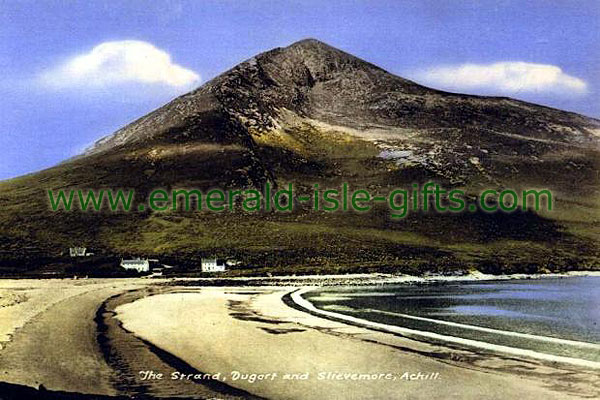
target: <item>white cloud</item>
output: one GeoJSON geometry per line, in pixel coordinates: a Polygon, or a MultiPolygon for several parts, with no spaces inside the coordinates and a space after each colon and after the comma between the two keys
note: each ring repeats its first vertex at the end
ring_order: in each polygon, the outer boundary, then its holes
{"type": "Polygon", "coordinates": [[[427,84],[451,90],[481,90],[508,94],[529,93],[551,93],[563,95],[580,95],[587,92],[587,84],[583,80],[565,73],[560,67],[552,65],[522,62],[496,62],[496,63],[480,65],[476,64],[466,64],[451,66],[442,66],[433,68],[417,73],[417,78],[427,84]]]}
{"type": "Polygon", "coordinates": [[[44,72],[40,77],[45,85],[55,88],[103,88],[122,84],[165,85],[172,88],[188,88],[200,82],[200,76],[193,71],[174,63],[168,53],[147,42],[131,40],[113,41],[101,43],[88,52],[71,58],[61,65],[44,72]]]}

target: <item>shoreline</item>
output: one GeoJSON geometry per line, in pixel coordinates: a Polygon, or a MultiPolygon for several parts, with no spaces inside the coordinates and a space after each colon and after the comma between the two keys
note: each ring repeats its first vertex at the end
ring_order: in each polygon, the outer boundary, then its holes
{"type": "MultiPolygon", "coordinates": [[[[214,397],[223,399],[260,398],[318,399],[331,397],[331,393],[356,393],[356,398],[392,398],[408,390],[416,398],[427,398],[454,390],[464,398],[480,398],[486,393],[488,398],[499,399],[517,395],[523,399],[563,399],[569,395],[578,398],[600,394],[600,385],[590,382],[591,371],[552,365],[448,344],[431,343],[316,316],[285,303],[286,296],[307,281],[305,277],[271,277],[269,286],[258,286],[262,278],[238,281],[233,285],[225,286],[223,279],[214,277],[211,285],[201,286],[204,282],[198,279],[78,280],[44,281],[3,281],[2,290],[14,289],[32,298],[0,309],[0,317],[8,312],[20,318],[19,310],[29,303],[29,320],[0,318],[0,326],[5,332],[10,322],[18,325],[0,352],[0,365],[5,387],[11,384],[36,388],[42,384],[47,391],[71,393],[72,398],[86,398],[91,394],[114,396],[138,394],[151,398],[196,393],[198,398],[214,397]],[[360,372],[376,374],[398,371],[409,373],[440,373],[444,383],[435,379],[411,381],[381,381],[355,383],[323,380],[280,382],[266,384],[232,381],[230,374],[235,370],[243,373],[280,372],[300,373],[310,371],[312,377],[321,372],[349,374],[360,372]],[[148,369],[187,374],[222,372],[230,380],[217,382],[175,381],[141,382],[137,374],[148,369]],[[62,347],[55,343],[82,343],[90,350],[90,341],[96,343],[98,357],[90,358],[96,351],[81,352],[81,345],[62,347]],[[61,375],[54,374],[45,361],[33,362],[48,358],[61,364],[61,375]],[[43,303],[48,289],[60,292],[49,305],[43,303]],[[59,336],[51,343],[43,344],[49,334],[59,336]],[[86,357],[88,368],[79,368],[86,357]],[[97,372],[102,380],[91,378],[97,372]],[[525,395],[518,382],[526,386],[525,395]],[[62,321],[69,314],[69,324],[62,321]],[[110,342],[104,350],[102,341],[110,342]]],[[[381,284],[424,284],[457,281],[456,277],[416,277],[361,274],[347,275],[311,276],[313,286],[348,284],[350,277],[356,285],[381,284]]],[[[477,275],[467,278],[468,282],[488,280],[488,276],[477,275]]],[[[522,279],[523,275],[510,275],[503,279],[522,279]]],[[[543,277],[566,278],[572,275],[543,277]]]]}
{"type": "Polygon", "coordinates": [[[272,382],[268,385],[234,381],[236,387],[266,398],[314,399],[327,397],[325,393],[349,392],[356,398],[405,398],[407,389],[416,398],[428,398],[432,395],[461,393],[461,398],[481,398],[485,392],[487,398],[502,399],[517,395],[523,399],[581,397],[600,391],[590,383],[592,373],[581,369],[545,364],[535,360],[517,359],[509,355],[475,351],[450,345],[421,342],[410,337],[394,335],[317,316],[289,307],[282,299],[297,287],[258,287],[220,287],[174,288],[173,292],[149,297],[117,308],[117,316],[127,330],[207,373],[221,373],[225,376],[235,369],[251,373],[285,372],[308,373],[314,378],[320,372],[380,374],[391,370],[414,371],[428,371],[445,377],[443,384],[434,380],[421,380],[408,389],[404,381],[345,383],[323,381],[314,379],[309,382],[272,382]],[[148,310],[158,310],[152,317],[156,327],[149,329],[145,315],[148,310]],[[201,332],[213,338],[201,337],[201,332]],[[238,343],[239,338],[244,338],[244,343],[238,343]],[[448,382],[448,374],[454,377],[448,382]]]}
{"type": "MultiPolygon", "coordinates": [[[[501,355],[509,355],[548,362],[552,362],[586,368],[590,368],[600,370],[600,362],[548,354],[535,351],[495,344],[452,336],[439,334],[434,332],[424,331],[398,326],[380,323],[335,312],[319,309],[312,303],[301,296],[313,290],[312,288],[302,288],[288,293],[289,298],[297,307],[315,315],[354,325],[389,333],[395,335],[399,335],[417,339],[432,340],[446,346],[452,344],[485,351],[497,353],[501,355]]],[[[597,349],[600,345],[584,342],[579,343],[597,349]]],[[[547,337],[549,340],[554,338],[547,337]]]]}
{"type": "MultiPolygon", "coordinates": [[[[524,280],[535,279],[551,279],[575,277],[591,277],[600,276],[600,270],[580,270],[557,273],[542,273],[528,274],[522,273],[493,275],[495,274],[485,274],[478,271],[470,271],[463,274],[450,275],[434,274],[415,275],[372,272],[370,273],[328,274],[286,275],[260,276],[233,276],[219,275],[200,277],[170,276],[146,276],[125,278],[121,277],[109,278],[100,278],[92,277],[88,278],[59,277],[52,276],[46,277],[0,277],[0,281],[13,281],[18,282],[37,281],[41,282],[60,281],[69,282],[73,281],[88,282],[103,281],[107,282],[132,281],[140,281],[150,284],[159,283],[163,284],[186,285],[195,282],[199,282],[206,286],[308,286],[345,285],[352,286],[394,284],[433,284],[450,282],[463,283],[486,281],[524,280]]],[[[5,306],[0,303],[0,309],[5,306]]]]}
{"type": "Polygon", "coordinates": [[[424,285],[431,284],[485,282],[516,280],[545,279],[558,279],[576,277],[591,277],[600,276],[600,271],[591,270],[589,271],[574,271],[563,273],[541,274],[512,274],[498,275],[484,274],[477,271],[471,272],[464,275],[429,275],[421,276],[398,274],[370,273],[366,274],[345,274],[305,275],[287,275],[267,277],[228,277],[224,276],[206,277],[188,277],[172,278],[169,284],[180,286],[233,286],[268,287],[272,286],[287,287],[347,286],[365,286],[402,284],[413,285],[424,285]]]}

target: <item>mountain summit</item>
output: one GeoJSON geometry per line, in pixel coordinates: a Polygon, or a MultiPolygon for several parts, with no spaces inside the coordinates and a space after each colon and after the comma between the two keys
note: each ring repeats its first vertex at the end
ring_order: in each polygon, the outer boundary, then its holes
{"type": "MultiPolygon", "coordinates": [[[[151,140],[166,135],[172,139],[172,131],[204,117],[206,122],[197,128],[206,129],[213,123],[223,123],[232,118],[250,130],[266,131],[275,127],[281,110],[288,110],[302,116],[363,130],[374,126],[421,129],[476,127],[497,130],[535,138],[594,142],[600,128],[600,121],[577,115],[510,99],[452,94],[430,89],[389,73],[376,66],[315,39],[305,39],[284,48],[278,48],[258,55],[242,63],[207,83],[198,89],[179,98],[122,129],[113,135],[98,142],[88,153],[98,152],[108,148],[142,140],[151,140]],[[534,119],[530,114],[533,110],[536,115],[534,119]]],[[[225,135],[219,135],[223,141],[232,140],[225,135]]]]}
{"type": "Polygon", "coordinates": [[[333,264],[359,270],[367,265],[394,270],[410,268],[462,268],[469,266],[516,270],[526,258],[538,266],[595,263],[600,232],[592,222],[598,220],[599,147],[600,120],[508,98],[464,95],[435,90],[394,75],[370,63],[312,38],[259,54],[103,139],[78,157],[47,170],[3,183],[0,189],[2,240],[6,251],[24,242],[50,257],[70,245],[86,244],[112,254],[147,254],[189,260],[204,255],[235,255],[249,264],[267,267],[310,265],[315,268],[333,264]],[[224,188],[260,187],[268,181],[276,185],[292,181],[305,190],[315,184],[334,187],[344,182],[382,192],[431,180],[475,194],[482,188],[546,188],[554,190],[558,211],[544,215],[529,213],[506,214],[414,215],[402,221],[391,221],[385,210],[364,214],[325,214],[303,210],[286,214],[122,213],[50,213],[45,195],[47,189],[90,188],[133,188],[142,200],[153,188],[224,188]]]}
{"type": "MultiPolygon", "coordinates": [[[[207,83],[198,89],[179,98],[99,142],[87,152],[92,153],[123,144],[160,137],[165,133],[171,136],[169,130],[179,126],[187,120],[205,117],[206,121],[217,123],[233,118],[251,129],[267,130],[273,127],[278,110],[285,109],[305,116],[334,115],[358,117],[353,113],[357,100],[368,101],[363,97],[379,90],[410,94],[425,94],[429,90],[414,83],[392,75],[375,66],[314,39],[306,39],[285,48],[278,48],[258,55],[242,63],[207,83]]],[[[223,141],[232,140],[223,136],[223,141]]]]}

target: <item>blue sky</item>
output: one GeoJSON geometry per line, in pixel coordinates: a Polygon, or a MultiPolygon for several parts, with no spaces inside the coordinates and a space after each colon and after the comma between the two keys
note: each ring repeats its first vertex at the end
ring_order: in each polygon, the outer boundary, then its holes
{"type": "Polygon", "coordinates": [[[408,1],[159,1],[16,1],[0,0],[0,180],[51,166],[80,152],[94,141],[259,52],[309,37],[314,37],[374,63],[394,73],[434,87],[468,93],[505,95],[600,117],[600,2],[596,0],[583,1],[485,1],[422,0],[408,1]]]}

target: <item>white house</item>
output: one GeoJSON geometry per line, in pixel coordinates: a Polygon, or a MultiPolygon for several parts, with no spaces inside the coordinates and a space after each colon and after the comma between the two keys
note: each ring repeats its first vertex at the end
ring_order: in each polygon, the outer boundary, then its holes
{"type": "Polygon", "coordinates": [[[201,261],[201,271],[204,272],[224,272],[226,269],[224,262],[220,261],[215,258],[202,258],[201,261]]]}
{"type": "Polygon", "coordinates": [[[134,259],[126,260],[122,259],[120,265],[123,268],[127,270],[135,270],[139,272],[148,272],[150,269],[150,264],[148,259],[143,259],[138,258],[134,259]]]}
{"type": "Polygon", "coordinates": [[[86,252],[87,248],[85,247],[70,247],[69,249],[69,253],[71,257],[80,257],[92,255],[92,253],[90,253],[86,252]]]}

